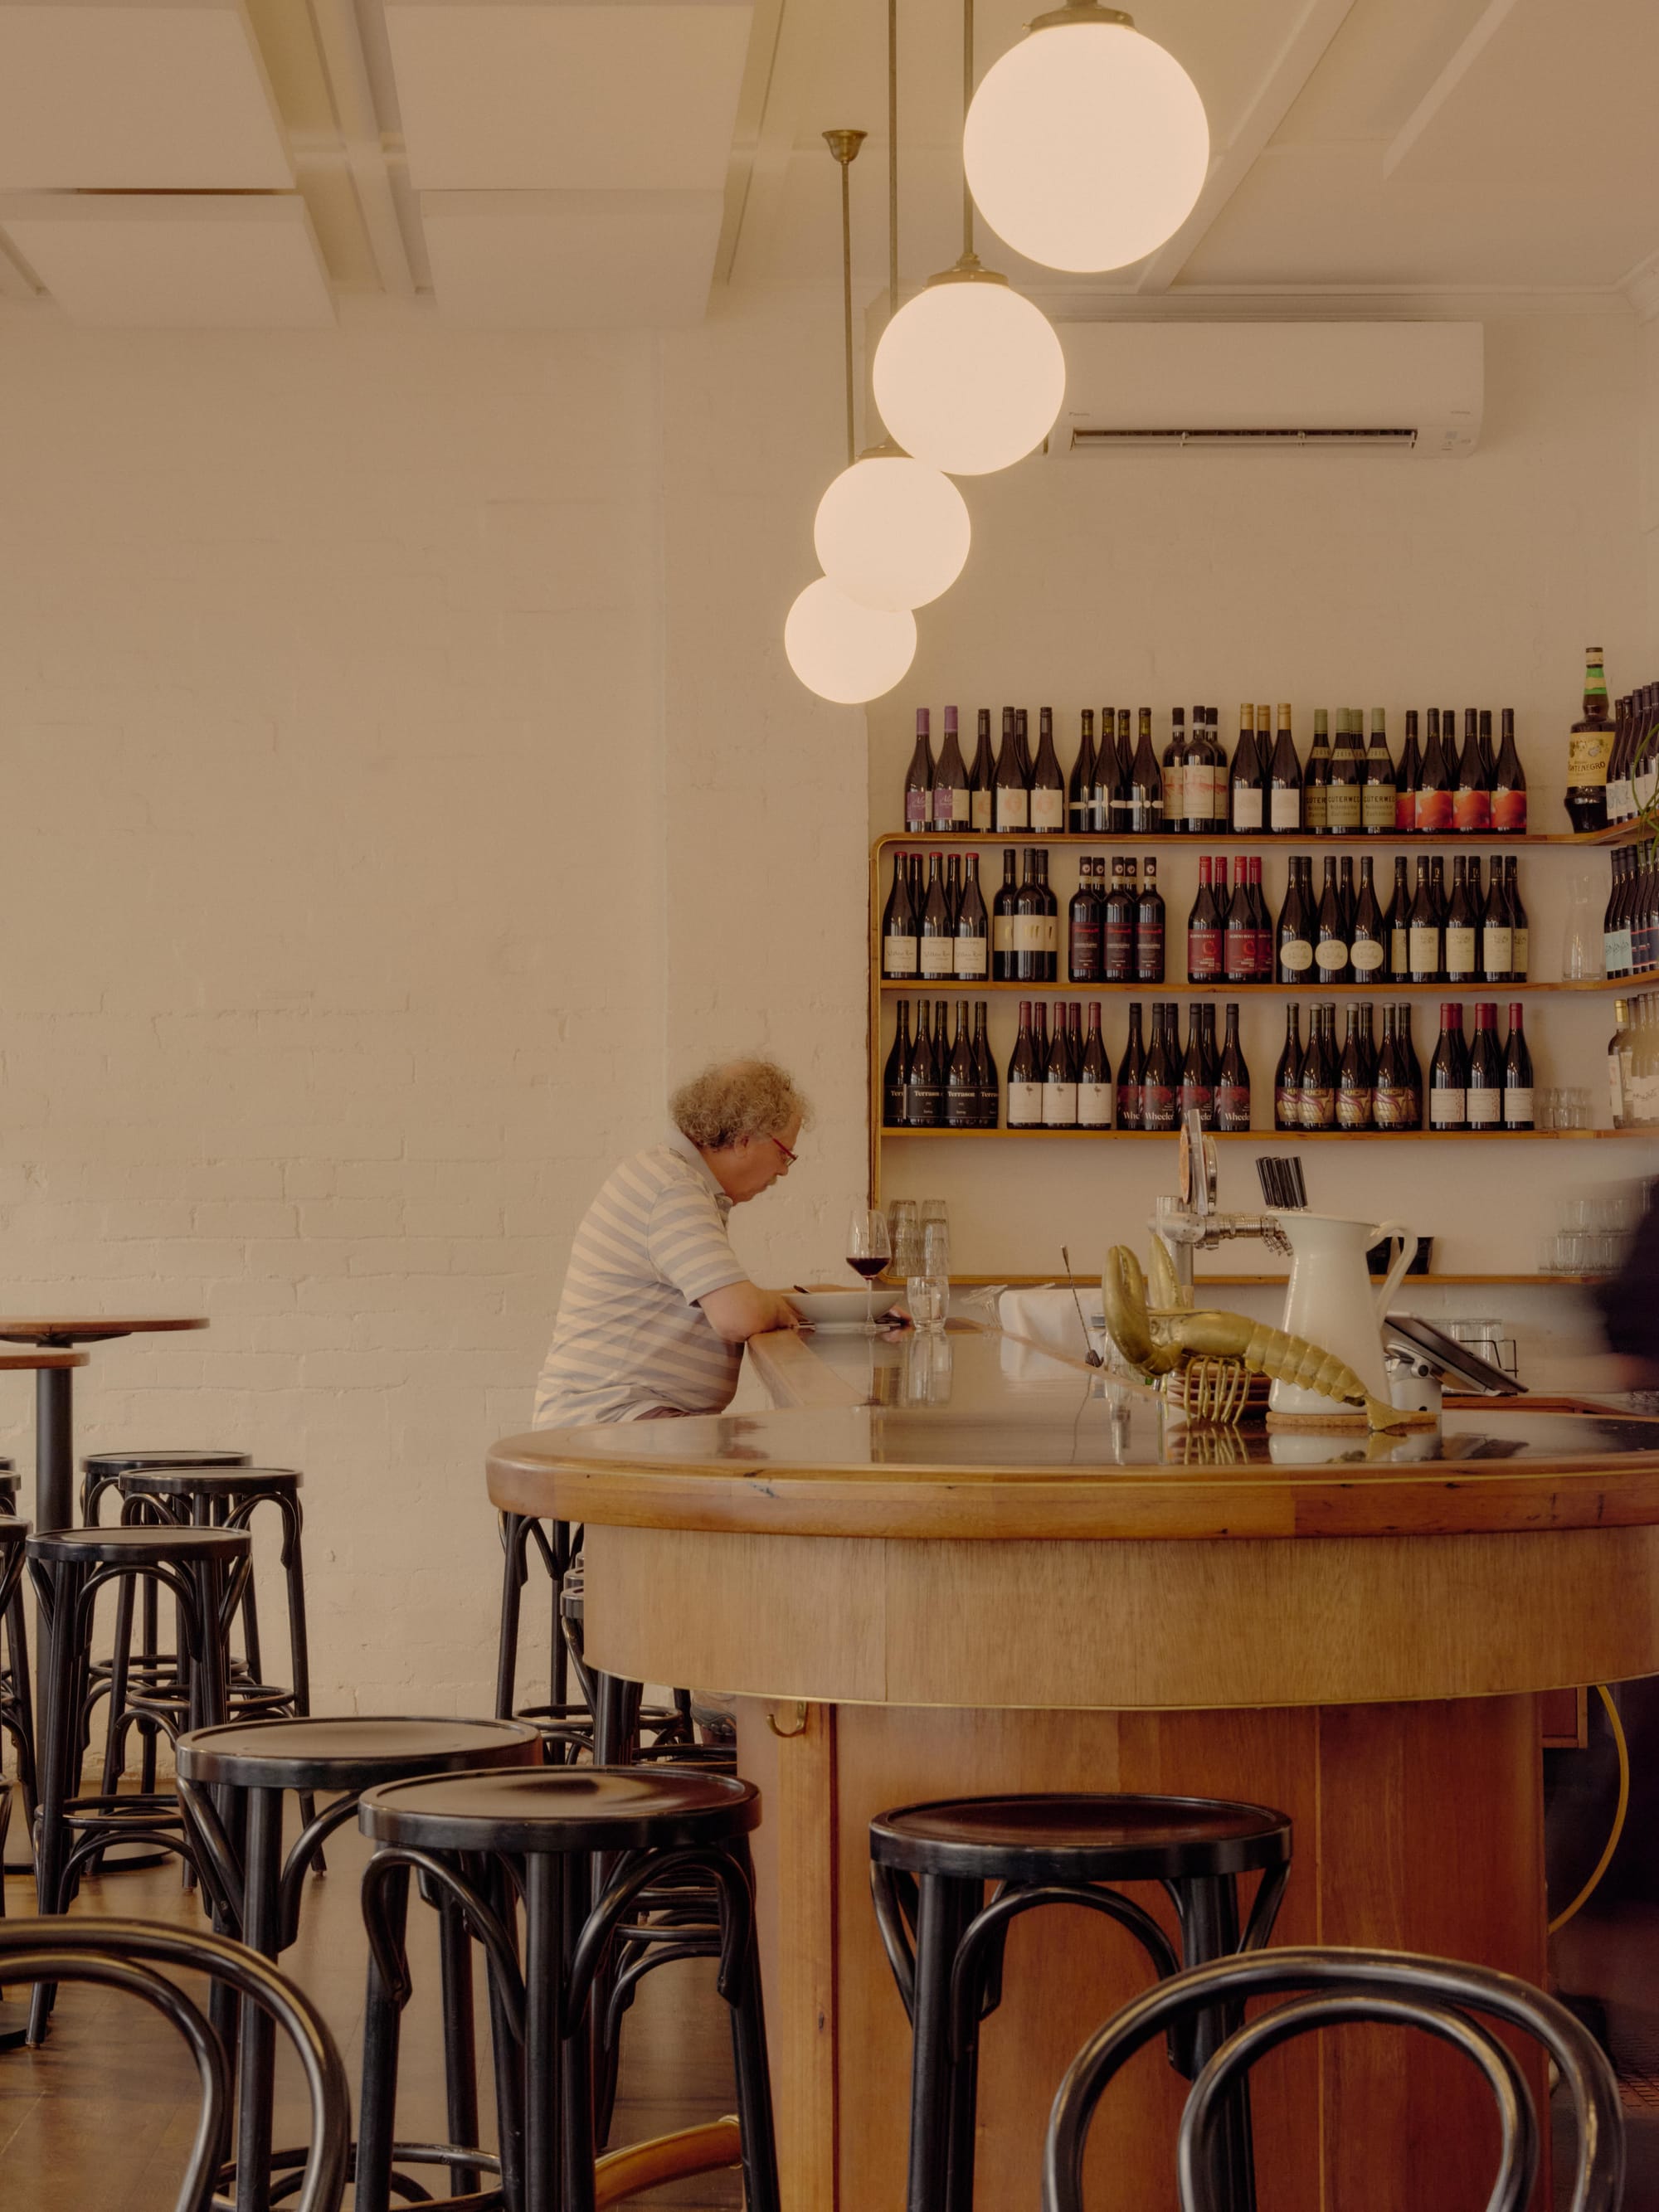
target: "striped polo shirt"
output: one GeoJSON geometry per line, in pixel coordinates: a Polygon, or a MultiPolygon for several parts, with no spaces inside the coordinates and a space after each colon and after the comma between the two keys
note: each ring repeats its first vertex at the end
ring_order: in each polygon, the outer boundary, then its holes
{"type": "Polygon", "coordinates": [[[690,1140],[676,1130],[667,1141],[637,1155],[616,1168],[591,1205],[574,1237],[551,1344],[539,1377],[532,1424],[537,1429],[633,1419],[664,1407],[685,1413],[720,1412],[736,1391],[743,1348],[720,1338],[696,1301],[748,1277],[730,1247],[726,1222],[732,1203],[690,1140]]]}

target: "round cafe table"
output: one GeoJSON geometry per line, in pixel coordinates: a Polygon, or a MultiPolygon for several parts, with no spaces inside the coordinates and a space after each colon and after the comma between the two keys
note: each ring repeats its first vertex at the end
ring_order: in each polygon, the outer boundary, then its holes
{"type": "MultiPolygon", "coordinates": [[[[36,1487],[31,1519],[37,1532],[74,1526],[72,1369],[87,1364],[86,1354],[76,1358],[53,1361],[4,1358],[0,1366],[36,1366],[36,1487]]],[[[210,1324],[204,1317],[96,1316],[79,1318],[0,1318],[0,1341],[28,1344],[41,1351],[69,1351],[77,1345],[103,1342],[135,1334],[172,1333],[204,1328],[210,1324]]]]}

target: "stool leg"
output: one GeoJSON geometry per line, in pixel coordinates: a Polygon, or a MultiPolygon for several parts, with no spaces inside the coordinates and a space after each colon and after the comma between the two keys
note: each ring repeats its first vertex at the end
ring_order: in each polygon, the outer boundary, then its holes
{"type": "Polygon", "coordinates": [[[563,1866],[557,1854],[537,1852],[527,1855],[525,1863],[525,2035],[523,2067],[525,2122],[524,2178],[521,2212],[565,2212],[558,2206],[561,2147],[567,2123],[562,2109],[564,2081],[559,2025],[562,1979],[560,1971],[563,1915],[563,1866]]]}
{"type": "MultiPolygon", "coordinates": [[[[479,2140],[471,1940],[463,1913],[447,1893],[441,1893],[438,1899],[440,1951],[448,2138],[452,2145],[476,2145],[479,2140]]],[[[454,2167],[451,2174],[453,2192],[463,2195],[478,2188],[481,2176],[475,2167],[454,2167]]]]}
{"type": "Polygon", "coordinates": [[[125,1766],[125,1728],[124,1719],[127,1701],[133,1613],[133,1579],[124,1576],[118,1586],[106,1719],[106,1750],[101,1792],[106,1796],[116,1794],[125,1766]]]}
{"type": "MultiPolygon", "coordinates": [[[[1206,1964],[1237,1952],[1240,1929],[1236,1879],[1230,1876],[1193,1877],[1179,1885],[1182,1893],[1182,1965],[1189,1966],[1206,1964]]],[[[1255,2212],[1255,2202],[1252,2133],[1248,2085],[1242,2078],[1224,2105],[1218,2203],[1222,2212],[1255,2212]]],[[[1194,2057],[1195,2074],[1243,2021],[1242,2008],[1217,2008],[1199,2016],[1194,2026],[1194,2057]]]]}
{"type": "Polygon", "coordinates": [[[562,1631],[562,1604],[563,1581],[571,1562],[570,1524],[557,1521],[551,1524],[551,1547],[555,1570],[551,1577],[550,1614],[550,1704],[556,1713],[568,1700],[568,1654],[562,1631]]]}
{"type": "MultiPolygon", "coordinates": [[[[487,1974],[497,2111],[498,2136],[503,2194],[508,2212],[523,2212],[525,2182],[526,2076],[523,2046],[515,2037],[493,1966],[487,1974]]],[[[516,1940],[517,1898],[505,1864],[498,1859],[486,1860],[478,1887],[511,1939],[516,1940]]]]}
{"type": "Polygon", "coordinates": [[[501,1536],[503,1550],[503,1571],[499,1627],[495,1717],[501,1720],[512,1717],[515,1688],[521,1590],[526,1577],[525,1553],[526,1525],[525,1516],[509,1513],[501,1514],[501,1536]]]}
{"type": "MultiPolygon", "coordinates": [[[[240,2075],[236,2142],[236,2212],[268,2212],[272,2125],[274,2022],[264,2008],[246,2000],[241,2008],[240,2075]]],[[[243,1942],[267,1959],[276,1960],[280,1942],[279,1894],[282,1857],[283,1794],[279,1789],[247,1791],[246,1839],[243,1856],[243,1942]]]]}
{"type": "MultiPolygon", "coordinates": [[[[592,2069],[593,2039],[587,2020],[571,2021],[560,2039],[558,2099],[562,2204],[568,2212],[593,2212],[595,2139],[592,2069]]],[[[562,1893],[558,1984],[562,1997],[565,1965],[572,1956],[592,1905],[592,1855],[575,1853],[557,1860],[562,1893]]]]}
{"type": "MultiPolygon", "coordinates": [[[[368,1971],[355,2185],[356,2212],[389,2212],[401,2011],[394,1993],[386,1986],[371,1947],[368,1971]]],[[[388,1875],[380,1894],[380,1910],[386,1935],[400,1954],[404,1942],[410,1874],[407,1868],[398,1866],[388,1875]]]]}
{"type": "MultiPolygon", "coordinates": [[[[913,2044],[907,2212],[944,2212],[948,2201],[949,2146],[957,2126],[949,2032],[950,1976],[958,1942],[977,1905],[981,1886],[926,1874],[919,1878],[913,2019],[913,2044]]],[[[973,2126],[971,2111],[964,2124],[973,2126]]]]}
{"type": "MultiPolygon", "coordinates": [[[[155,1583],[146,1577],[143,1582],[140,1596],[140,1632],[139,1660],[143,1678],[147,1684],[154,1684],[159,1663],[159,1589],[155,1583]]],[[[142,1794],[153,1794],[155,1790],[159,1724],[152,1719],[142,1718],[137,1723],[140,1741],[139,1788],[142,1794]]]]}
{"type": "MultiPolygon", "coordinates": [[[[45,1569],[47,1595],[40,1596],[40,1623],[45,1660],[42,1674],[44,1728],[39,1756],[40,1798],[35,1856],[38,1909],[43,1917],[64,1911],[62,1867],[65,1853],[64,1805],[68,1794],[68,1765],[77,1722],[73,1697],[75,1641],[79,1612],[81,1570],[72,1564],[53,1564],[45,1569]]],[[[44,2041],[55,1992],[53,1984],[35,1984],[32,1995],[27,2040],[36,2048],[44,2041]]]]}
{"type": "Polygon", "coordinates": [[[12,1600],[5,1619],[6,1646],[15,1727],[13,1742],[17,1779],[23,1802],[26,1836],[32,1836],[37,1802],[36,1737],[27,1627],[27,1607],[21,1583],[12,1600]]]}
{"type": "MultiPolygon", "coordinates": [[[[752,1921],[741,1987],[729,2008],[739,2120],[745,2212],[780,2212],[780,2191],[757,1941],[752,1921]]],[[[742,1870],[752,1899],[754,1893],[753,1872],[747,1844],[739,1843],[730,1853],[742,1870]]]]}

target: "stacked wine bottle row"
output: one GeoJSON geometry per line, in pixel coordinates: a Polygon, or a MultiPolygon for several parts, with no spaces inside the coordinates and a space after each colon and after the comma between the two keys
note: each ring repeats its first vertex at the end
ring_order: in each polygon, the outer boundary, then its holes
{"type": "MultiPolygon", "coordinates": [[[[1529,931],[1514,855],[1490,855],[1483,888],[1480,856],[1454,855],[1449,890],[1443,856],[1418,857],[1414,885],[1404,855],[1397,858],[1387,906],[1379,902],[1370,857],[1359,858],[1325,856],[1321,886],[1315,888],[1312,856],[1292,856],[1278,915],[1266,903],[1260,856],[1236,857],[1231,892],[1225,854],[1200,856],[1200,885],[1186,920],[1186,977],[1189,982],[1304,988],[1308,982],[1516,984],[1528,979],[1529,931]]],[[[1112,856],[1081,856],[1079,887],[1062,917],[1042,848],[1024,848],[1018,881],[1014,850],[1004,853],[1004,880],[988,913],[975,854],[927,854],[924,884],[921,853],[897,851],[881,927],[882,975],[889,981],[986,981],[1044,985],[1065,979],[1074,984],[1162,984],[1165,979],[1166,911],[1153,860],[1112,856]]],[[[1642,874],[1644,956],[1659,963],[1659,867],[1642,874]]],[[[1615,967],[1609,934],[1608,974],[1632,972],[1615,967]]],[[[1626,887],[1626,872],[1617,872],[1614,897],[1626,887]]]]}
{"type": "Polygon", "coordinates": [[[1599,648],[1589,649],[1583,716],[1570,737],[1568,810],[1576,827],[1617,826],[1634,821],[1651,809],[1659,789],[1659,682],[1646,684],[1620,698],[1609,717],[1599,648]]]}
{"type": "Polygon", "coordinates": [[[930,709],[917,709],[915,744],[904,784],[904,824],[907,834],[1262,835],[1520,834],[1527,829],[1527,784],[1516,743],[1514,709],[1504,708],[1495,743],[1492,709],[1464,708],[1460,745],[1455,708],[1407,712],[1399,762],[1390,750],[1384,708],[1371,709],[1369,740],[1359,708],[1316,711],[1312,744],[1304,758],[1295,740],[1291,708],[1243,705],[1231,758],[1213,708],[1172,708],[1162,750],[1154,742],[1152,708],[1101,708],[1098,741],[1094,709],[1082,709],[1077,751],[1068,771],[1055,751],[1053,709],[1040,708],[1036,755],[1029,748],[1025,708],[1002,709],[1000,747],[993,747],[990,709],[978,709],[977,744],[971,767],[963,760],[956,708],[945,708],[944,740],[936,758],[932,748],[930,709]]]}
{"type": "Polygon", "coordinates": [[[1659,845],[1626,848],[1612,854],[1612,883],[1603,921],[1604,972],[1609,980],[1650,974],[1659,969],[1659,845]]]}
{"type": "MultiPolygon", "coordinates": [[[[1407,1133],[1426,1125],[1434,1133],[1533,1128],[1533,1068],[1519,1003],[1510,1005],[1508,1036],[1498,1045],[1496,1002],[1476,1004],[1473,1040],[1465,1041],[1462,1004],[1444,1003],[1426,1085],[1413,1044],[1409,1004],[1385,1006],[1379,1044],[1370,1001],[1348,1006],[1345,1036],[1338,1046],[1334,1003],[1312,1005],[1304,1046],[1298,1004],[1287,1007],[1285,1040],[1274,1074],[1273,1127],[1279,1131],[1407,1133]]],[[[1104,1043],[1099,1001],[1055,1001],[1051,1034],[1047,1002],[1021,1000],[1018,1035],[1006,1072],[1006,1126],[1012,1132],[1049,1127],[1172,1133],[1192,1109],[1206,1129],[1243,1134],[1252,1128],[1251,1077],[1239,1040],[1239,1004],[1227,1001],[1218,1043],[1214,1000],[1193,1001],[1183,1046],[1176,1001],[1152,1001],[1150,1032],[1144,1031],[1142,1002],[1130,1002],[1127,1042],[1115,1074],[1104,1043]]],[[[883,1126],[896,1128],[995,1129],[999,1124],[1001,1081],[987,1039],[986,1003],[958,1000],[952,1038],[945,1001],[917,1000],[914,1036],[908,1000],[902,1000],[883,1079],[883,1126]]],[[[1659,1082],[1659,1030],[1654,1031],[1656,1080],[1659,1082]]]]}

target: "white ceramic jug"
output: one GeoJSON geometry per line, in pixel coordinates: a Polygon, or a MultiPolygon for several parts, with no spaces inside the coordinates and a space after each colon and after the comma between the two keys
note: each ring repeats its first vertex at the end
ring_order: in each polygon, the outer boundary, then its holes
{"type": "MultiPolygon", "coordinates": [[[[1291,1245],[1292,1262],[1282,1328],[1342,1359],[1374,1395],[1386,1402],[1389,1397],[1380,1330],[1393,1296],[1416,1252],[1418,1238],[1402,1222],[1354,1220],[1307,1212],[1288,1211],[1275,1217],[1291,1245]],[[1390,1235],[1401,1237],[1401,1249],[1380,1289],[1373,1291],[1366,1263],[1370,1248],[1390,1235]]],[[[1276,1380],[1272,1386],[1269,1406],[1273,1412],[1315,1414],[1353,1412],[1334,1399],[1276,1380]]]]}

